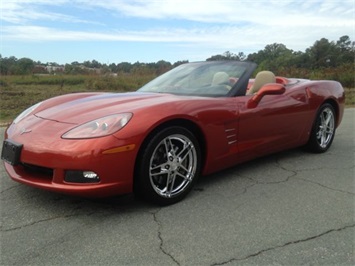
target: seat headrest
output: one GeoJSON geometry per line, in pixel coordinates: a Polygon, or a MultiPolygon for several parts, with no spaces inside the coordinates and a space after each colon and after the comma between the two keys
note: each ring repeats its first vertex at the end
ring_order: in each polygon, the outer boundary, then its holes
{"type": "Polygon", "coordinates": [[[266,84],[271,83],[276,83],[276,78],[274,74],[270,71],[261,71],[256,75],[255,80],[248,94],[252,94],[257,92],[260,88],[266,84]]]}
{"type": "Polygon", "coordinates": [[[214,74],[213,79],[211,84],[212,86],[216,85],[225,84],[229,84],[229,75],[227,73],[223,72],[218,72],[214,74]]]}

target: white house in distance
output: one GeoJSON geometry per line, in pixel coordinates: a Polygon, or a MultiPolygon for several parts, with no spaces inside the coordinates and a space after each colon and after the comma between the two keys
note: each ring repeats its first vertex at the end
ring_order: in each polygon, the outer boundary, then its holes
{"type": "Polygon", "coordinates": [[[45,68],[48,73],[59,72],[63,72],[64,70],[64,66],[57,66],[47,65],[49,66],[45,66],[45,68]]]}

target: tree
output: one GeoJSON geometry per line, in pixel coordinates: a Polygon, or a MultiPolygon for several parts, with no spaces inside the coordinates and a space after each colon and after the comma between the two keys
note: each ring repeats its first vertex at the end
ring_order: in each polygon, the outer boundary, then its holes
{"type": "Polygon", "coordinates": [[[217,55],[211,56],[211,57],[206,59],[206,61],[216,61],[233,60],[241,61],[245,60],[246,57],[244,53],[242,52],[237,53],[239,54],[234,54],[228,51],[227,51],[222,54],[224,55],[217,55]]]}
{"type": "Polygon", "coordinates": [[[0,58],[0,74],[3,75],[8,75],[15,74],[15,67],[17,63],[18,59],[16,57],[12,56],[8,58],[0,58]]]}
{"type": "Polygon", "coordinates": [[[343,52],[350,51],[351,49],[351,45],[352,43],[349,36],[345,35],[345,36],[340,37],[336,44],[339,49],[343,52]]]}
{"type": "Polygon", "coordinates": [[[267,69],[271,71],[277,72],[281,69],[288,68],[292,65],[295,60],[296,62],[297,53],[295,53],[291,50],[287,48],[284,44],[274,43],[275,44],[266,45],[264,49],[256,53],[251,54],[248,56],[248,60],[257,63],[259,66],[258,70],[267,69]]]}
{"type": "Polygon", "coordinates": [[[117,72],[130,73],[130,72],[132,68],[132,64],[128,62],[124,62],[117,64],[117,72]]]}
{"type": "Polygon", "coordinates": [[[306,50],[306,54],[307,52],[309,54],[310,62],[311,67],[315,69],[321,68],[332,67],[336,65],[337,63],[337,55],[336,46],[333,42],[329,42],[329,40],[325,38],[322,38],[322,39],[315,42],[313,46],[306,50]]]}
{"type": "Polygon", "coordinates": [[[14,74],[21,75],[31,74],[33,69],[35,65],[33,61],[31,59],[27,58],[20,58],[11,68],[11,70],[14,74]]]}
{"type": "Polygon", "coordinates": [[[355,61],[355,53],[354,46],[355,42],[351,42],[350,37],[346,35],[341,37],[340,38],[336,43],[336,46],[338,50],[337,58],[340,63],[351,63],[355,61]]]}
{"type": "Polygon", "coordinates": [[[110,70],[112,73],[117,73],[118,71],[118,67],[115,63],[112,63],[108,66],[110,70]]]}
{"type": "Polygon", "coordinates": [[[178,61],[174,63],[172,67],[176,67],[182,64],[188,63],[190,61],[186,60],[181,60],[183,61],[178,61]]]}
{"type": "Polygon", "coordinates": [[[171,69],[171,63],[163,60],[158,61],[155,65],[156,70],[156,74],[159,75],[164,73],[171,69]]]}

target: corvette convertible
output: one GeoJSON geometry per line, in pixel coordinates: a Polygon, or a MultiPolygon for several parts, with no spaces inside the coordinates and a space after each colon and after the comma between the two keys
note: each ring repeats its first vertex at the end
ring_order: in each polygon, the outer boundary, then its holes
{"type": "Polygon", "coordinates": [[[216,61],[183,64],[158,77],[135,92],[121,93],[76,93],[55,97],[36,104],[20,114],[6,130],[1,156],[8,174],[14,180],[35,187],[52,191],[90,197],[103,197],[134,192],[135,194],[160,205],[168,205],[178,202],[188,194],[199,176],[210,174],[254,158],[288,149],[302,146],[313,152],[320,153],[327,151],[331,145],[337,128],[342,120],[345,96],[341,84],[335,81],[313,81],[304,79],[280,77],[269,71],[261,71],[252,79],[257,65],[251,62],[216,61]]]}

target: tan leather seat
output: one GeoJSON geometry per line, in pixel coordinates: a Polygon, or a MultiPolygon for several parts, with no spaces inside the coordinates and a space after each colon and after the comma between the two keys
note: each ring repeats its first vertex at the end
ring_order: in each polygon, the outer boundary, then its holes
{"type": "Polygon", "coordinates": [[[261,71],[256,75],[255,80],[252,86],[248,92],[247,91],[247,95],[253,94],[258,92],[260,88],[266,84],[271,83],[276,83],[276,78],[274,74],[272,72],[268,71],[261,71]]]}

